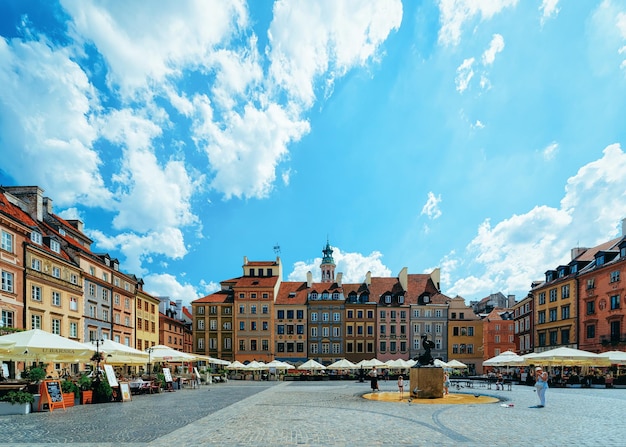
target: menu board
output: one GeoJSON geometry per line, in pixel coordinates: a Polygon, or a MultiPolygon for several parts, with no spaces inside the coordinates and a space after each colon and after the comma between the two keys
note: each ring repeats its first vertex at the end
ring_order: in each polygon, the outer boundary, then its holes
{"type": "Polygon", "coordinates": [[[112,365],[107,364],[103,366],[106,374],[106,377],[108,382],[111,387],[118,387],[119,385],[117,381],[117,380],[114,369],[113,369],[112,365]]]}
{"type": "Polygon", "coordinates": [[[121,397],[122,402],[124,402],[132,400],[130,386],[128,382],[120,382],[121,397]]]}
{"type": "Polygon", "coordinates": [[[170,382],[174,381],[172,379],[171,373],[169,368],[163,368],[163,372],[164,376],[166,382],[170,382]]]}
{"type": "Polygon", "coordinates": [[[46,380],[41,384],[40,388],[41,400],[40,398],[39,412],[43,409],[44,404],[48,404],[49,410],[52,411],[56,408],[63,408],[65,411],[65,403],[64,403],[60,381],[56,380],[46,380]]]}

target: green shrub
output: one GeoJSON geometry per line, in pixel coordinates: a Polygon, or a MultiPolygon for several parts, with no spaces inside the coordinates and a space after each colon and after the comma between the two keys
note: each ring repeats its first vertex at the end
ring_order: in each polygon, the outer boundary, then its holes
{"type": "Polygon", "coordinates": [[[27,392],[23,391],[10,391],[0,399],[0,401],[7,402],[12,404],[16,404],[33,403],[34,399],[33,395],[27,392]]]}

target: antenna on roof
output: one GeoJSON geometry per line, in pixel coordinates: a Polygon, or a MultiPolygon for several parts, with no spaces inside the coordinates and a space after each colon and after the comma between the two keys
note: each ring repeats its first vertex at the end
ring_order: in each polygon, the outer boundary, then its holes
{"type": "Polygon", "coordinates": [[[278,243],[275,245],[274,245],[273,249],[276,255],[279,255],[281,251],[279,246],[278,243]]]}

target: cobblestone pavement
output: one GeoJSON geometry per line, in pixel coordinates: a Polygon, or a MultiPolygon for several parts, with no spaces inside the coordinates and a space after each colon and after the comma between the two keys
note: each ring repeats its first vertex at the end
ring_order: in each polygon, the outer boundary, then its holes
{"type": "MultiPolygon", "coordinates": [[[[223,446],[397,446],[427,445],[444,446],[593,446],[626,446],[626,389],[548,389],[546,408],[531,408],[539,402],[531,387],[514,386],[512,391],[498,391],[481,388],[452,391],[487,394],[499,397],[504,401],[495,404],[469,405],[430,405],[372,401],[361,398],[362,394],[369,392],[369,384],[354,382],[247,382],[231,381],[194,390],[188,389],[155,395],[137,396],[130,402],[80,406],[62,410],[19,416],[0,416],[0,445],[45,446],[68,443],[78,446],[134,446],[173,447],[210,445],[223,446]]],[[[394,391],[395,382],[381,382],[381,391],[394,391]]]]}

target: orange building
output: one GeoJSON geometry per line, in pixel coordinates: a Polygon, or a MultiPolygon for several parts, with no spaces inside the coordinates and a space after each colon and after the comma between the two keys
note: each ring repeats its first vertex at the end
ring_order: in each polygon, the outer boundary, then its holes
{"type": "Polygon", "coordinates": [[[496,356],[508,350],[515,351],[515,335],[513,315],[513,311],[509,309],[494,308],[488,315],[484,317],[482,321],[483,327],[483,361],[496,356]]]}
{"type": "Polygon", "coordinates": [[[482,374],[483,350],[483,324],[480,317],[474,313],[472,308],[466,304],[464,298],[457,296],[449,301],[448,316],[448,360],[455,359],[467,365],[469,374],[482,374]]]}
{"type": "Polygon", "coordinates": [[[595,251],[593,260],[579,272],[580,295],[579,300],[580,305],[579,326],[580,335],[579,344],[580,349],[596,352],[612,350],[624,350],[626,346],[625,311],[624,303],[626,276],[626,238],[621,238],[613,243],[608,247],[595,251]]]}

